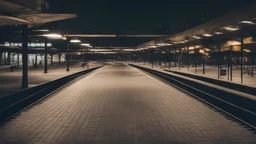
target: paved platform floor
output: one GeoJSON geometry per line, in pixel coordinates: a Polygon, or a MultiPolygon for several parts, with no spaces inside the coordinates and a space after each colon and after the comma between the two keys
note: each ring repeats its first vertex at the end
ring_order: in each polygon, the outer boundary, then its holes
{"type": "MultiPolygon", "coordinates": [[[[244,71],[243,79],[243,83],[241,83],[241,78],[240,67],[233,66],[232,71],[233,69],[232,80],[233,81],[228,80],[227,74],[226,76],[220,76],[220,79],[218,80],[228,81],[233,83],[245,85],[253,87],[256,87],[256,76],[254,73],[254,77],[253,77],[244,71]]],[[[205,69],[205,74],[203,74],[203,68],[201,67],[197,67],[197,73],[195,73],[195,67],[192,68],[190,65],[189,71],[187,66],[181,67],[180,70],[178,66],[176,67],[172,66],[174,65],[173,63],[170,70],[178,71],[186,73],[193,74],[201,76],[203,76],[211,78],[218,79],[218,67],[214,66],[206,66],[205,69]]],[[[153,69],[169,69],[168,63],[165,64],[164,61],[161,66],[157,65],[159,66],[154,65],[153,69]]],[[[152,64],[147,62],[145,65],[151,67],[152,67],[152,64]]],[[[144,65],[144,62],[137,62],[136,64],[144,65]]],[[[135,64],[134,60],[133,62],[129,62],[135,64]]],[[[224,65],[223,68],[225,68],[224,65]]]]}
{"type": "Polygon", "coordinates": [[[21,113],[11,120],[0,126],[0,143],[35,143],[42,144],[46,143],[67,144],[74,143],[97,144],[104,143],[108,144],[112,143],[117,144],[155,144],[188,143],[256,143],[256,135],[239,124],[229,119],[212,108],[185,94],[165,83],[138,70],[121,63],[115,63],[112,65],[108,65],[84,77],[52,95],[46,99],[21,113]]]}
{"type": "MultiPolygon", "coordinates": [[[[28,75],[29,88],[30,87],[32,87],[61,77],[75,73],[84,70],[81,66],[79,62],[75,64],[71,64],[70,66],[70,70],[68,73],[66,70],[66,66],[65,64],[61,65],[48,66],[48,73],[44,73],[44,69],[42,65],[42,67],[34,68],[29,68],[28,75]]],[[[9,72],[9,70],[1,70],[0,73],[0,97],[16,92],[20,91],[21,90],[22,76],[22,69],[18,69],[13,72],[9,72]]],[[[101,63],[92,61],[91,63],[90,61],[90,67],[93,67],[101,65],[101,63]]]]}

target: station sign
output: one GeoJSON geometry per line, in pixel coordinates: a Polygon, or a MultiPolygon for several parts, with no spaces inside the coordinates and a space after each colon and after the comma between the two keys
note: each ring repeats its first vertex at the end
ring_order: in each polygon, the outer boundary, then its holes
{"type": "MultiPolygon", "coordinates": [[[[36,48],[40,48],[45,47],[45,43],[35,42],[29,42],[28,45],[28,47],[36,48]]],[[[2,45],[5,46],[11,46],[22,47],[22,43],[16,43],[10,42],[6,42],[2,45]]],[[[47,47],[52,47],[52,43],[47,43],[47,47]]]]}

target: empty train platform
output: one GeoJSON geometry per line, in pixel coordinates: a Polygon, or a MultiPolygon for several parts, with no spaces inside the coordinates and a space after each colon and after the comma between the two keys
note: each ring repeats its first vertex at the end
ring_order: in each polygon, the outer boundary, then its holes
{"type": "Polygon", "coordinates": [[[66,143],[91,143],[96,144],[100,143],[133,144],[148,144],[191,143],[256,143],[256,134],[249,129],[209,106],[152,76],[141,71],[126,64],[114,62],[78,79],[77,80],[23,111],[11,119],[0,125],[0,143],[36,143],[40,144],[49,143],[59,144],[66,143]]]}

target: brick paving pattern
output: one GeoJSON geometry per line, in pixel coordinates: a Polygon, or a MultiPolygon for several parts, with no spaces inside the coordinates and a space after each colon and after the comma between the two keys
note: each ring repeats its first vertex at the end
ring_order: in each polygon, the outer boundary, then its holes
{"type": "Polygon", "coordinates": [[[87,76],[82,78],[30,108],[22,112],[11,120],[0,126],[0,144],[11,143],[30,143],[43,144],[48,143],[61,144],[80,143],[97,144],[101,143],[108,144],[112,143],[117,144],[149,144],[190,143],[256,143],[256,135],[238,123],[233,121],[211,108],[193,98],[166,84],[136,69],[120,63],[113,63],[115,64],[106,66],[87,76]]]}

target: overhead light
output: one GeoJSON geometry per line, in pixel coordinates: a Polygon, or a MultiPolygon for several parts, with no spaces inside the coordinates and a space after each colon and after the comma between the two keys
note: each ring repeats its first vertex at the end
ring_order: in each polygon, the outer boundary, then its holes
{"type": "Polygon", "coordinates": [[[62,35],[53,33],[54,34],[45,34],[42,36],[52,39],[59,39],[63,37],[62,35]]]}
{"type": "Polygon", "coordinates": [[[213,35],[209,34],[203,34],[203,36],[207,37],[211,37],[213,35]]]}
{"type": "Polygon", "coordinates": [[[60,38],[63,40],[67,40],[67,37],[63,36],[65,37],[60,38]]]}
{"type": "Polygon", "coordinates": [[[46,29],[39,29],[37,30],[33,30],[31,31],[40,32],[48,32],[50,30],[46,29]]]}
{"type": "Polygon", "coordinates": [[[83,43],[80,45],[85,46],[90,46],[90,44],[88,43],[83,43]]]}
{"type": "Polygon", "coordinates": [[[242,21],[238,23],[249,24],[256,24],[254,22],[250,21],[242,21]]]}
{"type": "Polygon", "coordinates": [[[201,39],[201,37],[197,36],[193,36],[193,38],[197,39],[201,39]]]}
{"type": "Polygon", "coordinates": [[[236,31],[240,29],[237,27],[223,27],[225,30],[230,31],[236,31]]]}
{"type": "Polygon", "coordinates": [[[222,32],[220,32],[216,31],[215,34],[220,35],[224,33],[222,32]]]}
{"type": "Polygon", "coordinates": [[[73,39],[71,39],[70,42],[73,43],[80,43],[81,41],[79,39],[75,38],[73,39]]]}
{"type": "Polygon", "coordinates": [[[150,46],[150,48],[156,48],[156,46],[150,46]]]}

